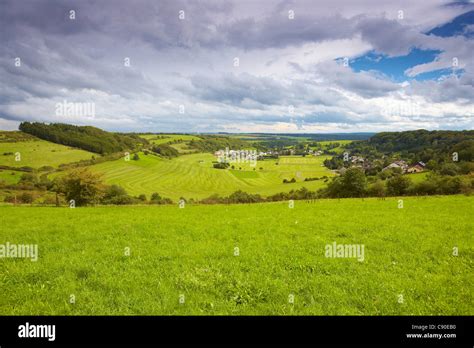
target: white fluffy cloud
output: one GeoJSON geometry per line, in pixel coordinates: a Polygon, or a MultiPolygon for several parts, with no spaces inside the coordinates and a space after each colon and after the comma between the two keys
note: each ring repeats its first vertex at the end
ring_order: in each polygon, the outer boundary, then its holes
{"type": "Polygon", "coordinates": [[[473,128],[473,40],[465,37],[439,37],[425,34],[429,29],[448,22],[470,8],[466,5],[448,5],[444,2],[423,2],[401,1],[381,4],[377,1],[356,2],[335,1],[325,4],[308,1],[291,1],[278,3],[250,1],[229,2],[203,1],[136,1],[133,5],[126,1],[94,2],[28,1],[23,2],[1,1],[0,8],[3,47],[0,54],[0,128],[14,129],[23,120],[91,124],[111,130],[288,132],[371,131],[422,128],[473,128]],[[443,51],[434,62],[412,66],[405,74],[410,77],[451,66],[453,57],[457,57],[460,76],[435,80],[395,83],[379,72],[369,71],[356,72],[342,64],[341,58],[360,56],[372,50],[390,56],[405,55],[413,47],[443,51]],[[63,101],[95,104],[96,114],[93,118],[55,115],[55,105],[63,101]],[[76,21],[68,18],[70,9],[76,10],[76,21]],[[178,19],[180,9],[184,11],[185,20],[178,19]],[[21,67],[14,65],[16,57],[21,58],[21,67]],[[290,10],[294,12],[294,20],[287,17],[290,10]],[[131,66],[123,65],[128,57],[131,66]]]}

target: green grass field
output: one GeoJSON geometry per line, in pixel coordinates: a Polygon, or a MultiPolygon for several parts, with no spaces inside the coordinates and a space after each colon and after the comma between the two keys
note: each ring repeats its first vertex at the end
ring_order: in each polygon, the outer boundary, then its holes
{"type": "Polygon", "coordinates": [[[186,154],[198,152],[196,149],[189,148],[187,143],[179,143],[175,144],[171,144],[170,146],[174,148],[181,154],[186,154]]]}
{"type": "Polygon", "coordinates": [[[198,137],[193,135],[183,134],[141,134],[140,136],[145,139],[147,139],[150,143],[157,144],[162,144],[177,140],[182,140],[186,142],[190,141],[191,140],[200,140],[202,139],[198,137]],[[155,139],[158,137],[165,137],[163,138],[155,139]]]}
{"type": "MultiPolygon", "coordinates": [[[[47,166],[56,167],[60,164],[65,164],[91,158],[94,154],[86,151],[57,144],[42,140],[36,140],[32,141],[8,142],[0,142],[0,165],[6,165],[12,167],[22,167],[26,166],[34,168],[39,168],[43,166],[47,166]],[[20,154],[19,161],[16,161],[15,155],[18,151],[20,154]],[[12,153],[8,155],[4,155],[4,153],[12,153]]],[[[95,154],[97,158],[100,155],[95,154]]]]}
{"type": "MultiPolygon", "coordinates": [[[[343,152],[345,150],[344,146],[349,144],[353,142],[353,140],[335,140],[333,141],[320,141],[316,143],[320,144],[323,148],[323,149],[327,149],[329,144],[330,145],[336,143],[340,144],[340,146],[331,149],[331,151],[333,151],[339,154],[343,152]]],[[[309,147],[312,149],[316,149],[316,147],[312,146],[309,147]]]]}
{"type": "Polygon", "coordinates": [[[152,206],[64,208],[0,206],[1,216],[0,243],[38,244],[39,258],[36,263],[26,259],[0,259],[0,315],[131,315],[135,314],[194,315],[441,315],[474,315],[473,278],[474,251],[472,218],[474,197],[447,196],[423,198],[404,198],[404,209],[397,209],[397,198],[383,200],[367,199],[322,200],[312,203],[296,202],[292,210],[286,202],[248,205],[212,206],[152,206]],[[325,258],[325,245],[334,243],[364,244],[365,254],[363,263],[351,258],[325,258]],[[459,256],[453,256],[453,247],[459,248],[459,256]],[[70,303],[70,295],[75,295],[75,304],[70,303]],[[294,296],[294,303],[289,303],[290,296],[294,296]],[[124,254],[130,247],[130,257],[124,254]]]}
{"type": "Polygon", "coordinates": [[[419,173],[415,173],[407,174],[407,177],[414,183],[419,183],[426,180],[426,178],[430,172],[430,171],[427,170],[419,173]]]}
{"type": "Polygon", "coordinates": [[[205,198],[215,193],[226,196],[240,189],[250,193],[257,193],[266,196],[280,192],[285,192],[303,187],[314,190],[324,186],[323,180],[304,182],[304,178],[311,177],[334,176],[332,172],[322,165],[325,156],[313,157],[280,157],[278,166],[275,160],[259,161],[254,168],[248,163],[233,163],[235,170],[228,170],[216,169],[211,166],[216,159],[214,155],[201,153],[181,156],[170,160],[151,155],[146,156],[140,153],[140,161],[128,161],[120,160],[105,162],[89,168],[94,171],[103,173],[105,181],[111,184],[118,184],[126,189],[132,195],[158,193],[163,196],[178,200],[181,197],[199,199],[205,198]],[[295,178],[298,182],[290,184],[283,184],[283,179],[290,179],[295,178]]]}
{"type": "Polygon", "coordinates": [[[24,173],[19,171],[5,170],[0,170],[0,182],[2,182],[6,184],[15,184],[19,181],[21,177],[24,173]]]}

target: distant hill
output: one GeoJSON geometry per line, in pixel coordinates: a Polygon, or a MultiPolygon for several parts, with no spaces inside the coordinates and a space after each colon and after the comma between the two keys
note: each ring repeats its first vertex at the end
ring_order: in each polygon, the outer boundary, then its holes
{"type": "Polygon", "coordinates": [[[60,144],[74,147],[100,154],[108,154],[128,150],[132,150],[141,144],[148,144],[147,140],[142,138],[135,134],[122,134],[109,132],[90,126],[78,126],[58,123],[53,124],[22,122],[19,127],[21,131],[35,136],[41,139],[60,144]]]}
{"type": "Polygon", "coordinates": [[[319,141],[352,140],[366,140],[370,138],[377,133],[362,132],[357,133],[338,133],[316,134],[279,134],[285,136],[299,137],[303,137],[308,138],[315,141],[319,141]]]}
{"type": "Polygon", "coordinates": [[[458,153],[460,161],[474,161],[474,130],[454,131],[430,131],[421,129],[420,130],[397,132],[384,132],[378,133],[366,141],[351,143],[348,147],[356,152],[366,155],[370,153],[389,154],[396,152],[400,153],[408,158],[412,157],[416,160],[426,161],[430,159],[439,159],[443,157],[449,157],[454,152],[458,153]]]}
{"type": "Polygon", "coordinates": [[[237,134],[224,132],[220,132],[216,134],[225,135],[240,135],[239,139],[248,139],[245,136],[249,137],[248,140],[266,139],[266,140],[281,139],[282,137],[297,138],[305,138],[310,139],[316,141],[325,141],[348,140],[366,140],[375,135],[377,133],[369,132],[347,133],[297,133],[299,134],[291,133],[243,133],[237,134]]]}

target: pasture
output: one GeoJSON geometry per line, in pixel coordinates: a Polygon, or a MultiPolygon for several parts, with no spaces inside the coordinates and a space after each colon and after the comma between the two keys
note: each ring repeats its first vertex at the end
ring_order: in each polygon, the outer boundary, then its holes
{"type": "Polygon", "coordinates": [[[216,161],[216,157],[210,154],[201,153],[185,155],[171,159],[162,158],[152,155],[140,154],[140,161],[126,161],[122,159],[103,163],[88,167],[93,171],[103,173],[105,182],[122,186],[129,194],[136,195],[143,193],[147,195],[156,192],[163,196],[176,200],[181,197],[197,199],[205,198],[216,193],[222,196],[226,196],[238,190],[242,190],[251,193],[256,193],[266,196],[280,192],[285,192],[303,187],[315,190],[325,185],[323,180],[304,182],[304,178],[311,177],[334,176],[332,172],[322,165],[325,156],[313,157],[282,157],[278,160],[269,160],[259,161],[254,168],[248,163],[230,163],[235,168],[227,170],[213,168],[213,161],[216,161]],[[290,179],[295,178],[298,182],[290,184],[283,184],[283,179],[290,179]]]}
{"type": "Polygon", "coordinates": [[[0,258],[0,315],[340,315],[474,315],[472,274],[474,258],[472,211],[474,197],[446,196],[444,197],[404,198],[404,209],[398,209],[397,197],[384,200],[367,199],[321,200],[311,203],[297,201],[291,210],[287,202],[246,205],[187,206],[181,210],[178,206],[148,206],[68,208],[0,206],[0,243],[38,244],[38,261],[16,258],[0,258]],[[363,262],[353,258],[327,258],[324,247],[332,242],[365,245],[363,262]],[[455,246],[459,251],[456,257],[453,253],[455,246]]]}
{"type": "Polygon", "coordinates": [[[198,140],[202,139],[197,136],[186,134],[141,134],[140,136],[145,139],[147,139],[150,143],[158,145],[168,143],[172,141],[181,140],[185,142],[188,142],[192,140],[198,140]]]}
{"type": "Polygon", "coordinates": [[[99,157],[99,155],[86,151],[38,139],[38,140],[11,142],[0,142],[0,165],[4,165],[12,167],[26,167],[38,168],[45,166],[58,167],[59,165],[89,159],[93,156],[99,157]],[[14,154],[19,153],[19,158],[14,154]]]}

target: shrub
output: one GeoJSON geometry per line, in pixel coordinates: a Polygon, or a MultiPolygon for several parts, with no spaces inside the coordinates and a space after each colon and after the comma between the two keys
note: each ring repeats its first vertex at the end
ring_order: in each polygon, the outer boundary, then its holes
{"type": "Polygon", "coordinates": [[[219,169],[226,169],[230,166],[229,163],[225,162],[219,162],[221,163],[217,163],[213,164],[213,167],[219,169]]]}
{"type": "Polygon", "coordinates": [[[177,157],[179,154],[179,152],[174,148],[166,144],[159,144],[161,145],[157,145],[153,146],[152,151],[162,156],[170,158],[177,157]]]}
{"type": "Polygon", "coordinates": [[[18,201],[22,203],[26,203],[29,204],[33,203],[34,199],[34,197],[31,193],[25,192],[18,197],[18,201]]]}
{"type": "Polygon", "coordinates": [[[6,197],[5,195],[4,202],[11,203],[15,203],[17,200],[14,195],[7,195],[6,197]]]}
{"type": "Polygon", "coordinates": [[[77,207],[80,206],[98,203],[104,194],[104,187],[101,175],[92,173],[86,168],[78,169],[71,172],[60,180],[58,184],[58,190],[65,194],[67,201],[74,200],[77,207]]]}
{"type": "Polygon", "coordinates": [[[156,192],[151,195],[150,202],[152,204],[173,204],[173,202],[172,200],[168,198],[162,197],[157,193],[156,192]]]}
{"type": "Polygon", "coordinates": [[[386,187],[384,181],[380,180],[378,180],[375,182],[369,187],[368,192],[370,196],[381,197],[385,197],[386,193],[386,187]]]}
{"type": "Polygon", "coordinates": [[[395,175],[395,176],[387,180],[387,191],[389,195],[396,196],[404,195],[408,193],[408,190],[411,184],[411,179],[405,176],[401,175],[395,175]]]}
{"type": "Polygon", "coordinates": [[[154,192],[151,196],[150,200],[154,202],[155,201],[160,201],[162,198],[158,193],[154,192]]]}
{"type": "Polygon", "coordinates": [[[231,203],[251,203],[262,202],[263,200],[261,196],[257,194],[250,194],[241,190],[238,190],[230,195],[228,198],[228,202],[231,203]]]}
{"type": "Polygon", "coordinates": [[[105,204],[111,204],[118,205],[131,204],[134,202],[133,198],[129,196],[123,188],[117,185],[111,185],[106,188],[102,199],[102,203],[105,204]]]}
{"type": "Polygon", "coordinates": [[[367,187],[367,180],[364,173],[361,169],[357,168],[348,168],[341,177],[336,177],[329,183],[327,188],[325,191],[325,195],[331,197],[341,198],[350,197],[362,197],[366,195],[367,187]]]}
{"type": "Polygon", "coordinates": [[[442,175],[454,176],[458,174],[459,172],[458,166],[456,164],[452,163],[444,163],[439,171],[439,173],[442,175]]]}

